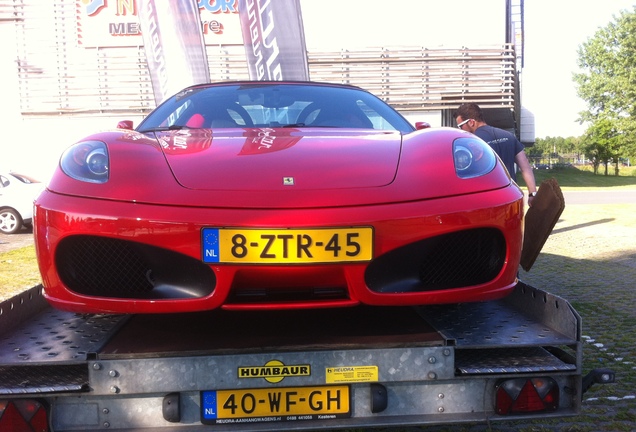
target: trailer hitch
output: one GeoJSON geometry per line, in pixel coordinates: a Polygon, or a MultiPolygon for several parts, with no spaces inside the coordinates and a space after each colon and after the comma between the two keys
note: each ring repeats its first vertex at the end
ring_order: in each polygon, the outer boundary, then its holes
{"type": "Polygon", "coordinates": [[[584,376],[582,382],[582,395],[594,384],[609,384],[615,382],[615,373],[613,370],[602,368],[594,369],[584,376]]]}

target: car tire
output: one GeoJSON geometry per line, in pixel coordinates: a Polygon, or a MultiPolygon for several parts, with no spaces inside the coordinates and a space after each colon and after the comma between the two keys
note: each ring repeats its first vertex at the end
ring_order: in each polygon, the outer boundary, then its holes
{"type": "Polygon", "coordinates": [[[19,213],[13,209],[9,208],[4,209],[0,210],[0,232],[7,234],[13,234],[17,232],[21,229],[22,225],[22,219],[19,213]]]}

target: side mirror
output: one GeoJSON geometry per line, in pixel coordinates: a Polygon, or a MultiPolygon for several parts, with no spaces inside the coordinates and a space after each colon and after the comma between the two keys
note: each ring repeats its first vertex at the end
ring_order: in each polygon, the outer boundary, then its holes
{"type": "Polygon", "coordinates": [[[133,130],[133,121],[129,120],[123,120],[118,122],[117,127],[119,129],[133,130]]]}
{"type": "Polygon", "coordinates": [[[416,130],[419,130],[431,128],[431,125],[427,122],[416,122],[415,125],[416,130]]]}

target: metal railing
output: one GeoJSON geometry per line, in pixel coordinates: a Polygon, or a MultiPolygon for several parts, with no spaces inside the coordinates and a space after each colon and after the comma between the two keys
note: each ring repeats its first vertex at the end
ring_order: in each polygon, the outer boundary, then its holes
{"type": "Polygon", "coordinates": [[[369,90],[401,110],[434,110],[454,108],[465,102],[477,102],[484,107],[513,107],[516,94],[516,74],[514,48],[511,44],[493,47],[483,47],[452,49],[435,49],[404,47],[320,53],[309,53],[309,62],[311,78],[316,80],[354,84],[369,90]]]}
{"type": "MultiPolygon", "coordinates": [[[[17,47],[15,73],[19,76],[21,115],[70,115],[82,113],[119,114],[144,114],[154,108],[155,104],[143,46],[87,48],[76,42],[82,36],[77,27],[75,1],[39,2],[16,0],[9,6],[6,0],[0,0],[0,5],[8,13],[10,9],[22,19],[15,19],[17,47]]],[[[369,90],[402,111],[452,110],[464,102],[477,102],[484,108],[514,108],[518,98],[516,58],[513,43],[497,46],[484,46],[449,48],[401,47],[384,47],[326,52],[307,52],[311,80],[353,84],[369,90]]],[[[248,70],[243,45],[206,46],[211,81],[222,81],[248,79],[248,70]]]]}

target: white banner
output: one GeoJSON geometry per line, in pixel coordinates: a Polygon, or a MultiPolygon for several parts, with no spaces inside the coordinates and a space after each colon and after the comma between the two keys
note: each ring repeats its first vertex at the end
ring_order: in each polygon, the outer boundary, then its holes
{"type": "Polygon", "coordinates": [[[209,82],[210,78],[197,0],[138,0],[139,16],[144,45],[156,103],[158,104],[181,89],[190,85],[209,82]]]}
{"type": "Polygon", "coordinates": [[[250,75],[251,80],[286,80],[309,81],[309,74],[305,39],[299,0],[239,0],[239,15],[250,75]]]}

